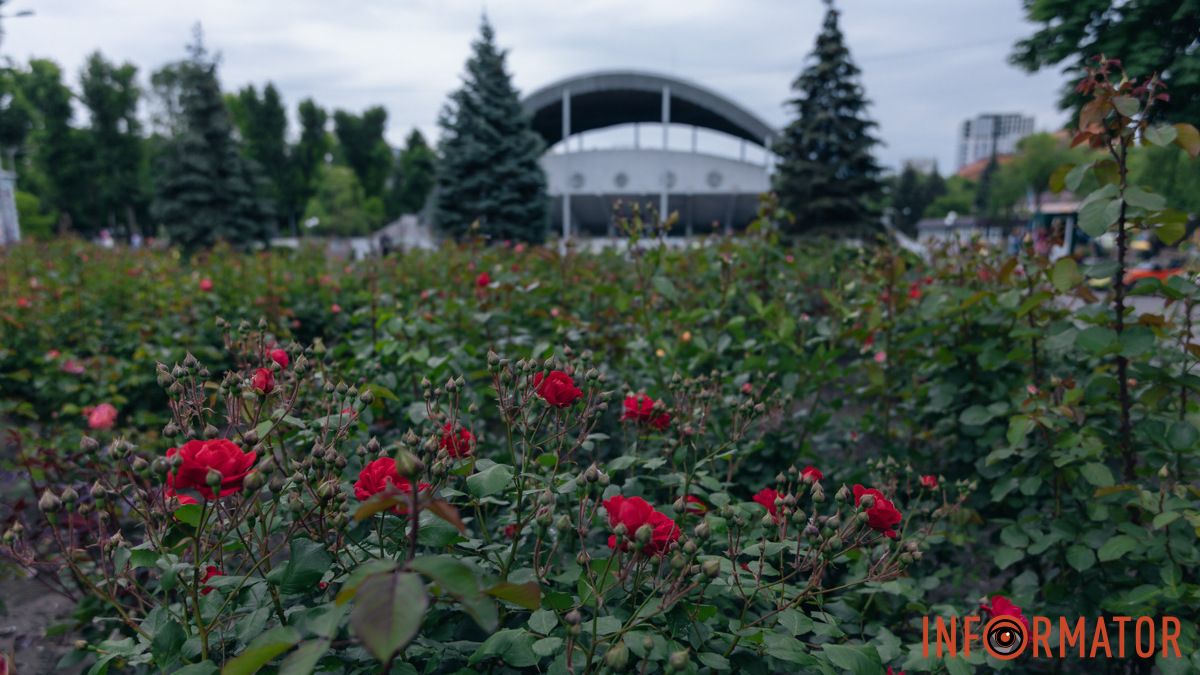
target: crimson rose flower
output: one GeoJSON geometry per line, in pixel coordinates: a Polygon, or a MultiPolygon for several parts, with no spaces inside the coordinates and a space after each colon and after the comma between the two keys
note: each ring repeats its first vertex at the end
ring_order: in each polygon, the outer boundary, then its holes
{"type": "Polygon", "coordinates": [[[253,388],[263,394],[269,394],[275,387],[274,377],[271,371],[266,368],[258,368],[255,373],[252,379],[252,384],[253,388]]]}
{"type": "Polygon", "coordinates": [[[893,529],[901,522],[902,515],[890,500],[885,497],[879,490],[872,488],[866,488],[858,483],[852,487],[855,500],[855,506],[859,505],[863,496],[869,495],[874,498],[874,503],[867,508],[868,526],[890,538],[897,539],[899,534],[893,529]]]}
{"type": "Polygon", "coordinates": [[[777,511],[775,501],[783,496],[775,490],[771,488],[764,488],[753,497],[753,501],[765,507],[770,515],[777,516],[777,511]]]}
{"type": "Polygon", "coordinates": [[[539,373],[534,375],[533,382],[537,395],[554,407],[564,408],[570,406],[583,396],[583,392],[576,386],[574,381],[566,372],[555,370],[546,375],[539,373]]]}
{"type": "Polygon", "coordinates": [[[700,515],[705,514],[708,510],[708,506],[699,498],[693,495],[688,495],[685,499],[685,505],[684,512],[700,515]]]}
{"type": "MultiPolygon", "coordinates": [[[[628,550],[630,540],[637,540],[637,532],[644,525],[649,525],[653,531],[650,540],[644,543],[642,551],[647,556],[664,553],[672,542],[678,541],[680,534],[680,530],[673,520],[664,514],[655,510],[650,504],[640,497],[626,498],[620,495],[616,495],[602,502],[608,514],[610,526],[614,528],[623,523],[627,531],[622,542],[622,550],[628,550]]],[[[610,535],[608,544],[611,549],[617,549],[617,535],[610,535]]]]}
{"type": "Polygon", "coordinates": [[[936,476],[932,475],[924,475],[920,477],[920,484],[924,487],[932,490],[938,488],[938,481],[936,476]]]}
{"type": "Polygon", "coordinates": [[[811,482],[818,482],[824,478],[823,473],[818,469],[810,465],[804,468],[800,473],[802,478],[807,479],[811,478],[811,482]]]}
{"type": "MultiPolygon", "coordinates": [[[[373,496],[393,489],[405,493],[411,494],[412,488],[410,481],[398,473],[394,459],[390,457],[382,457],[371,462],[364,467],[354,485],[355,495],[358,500],[365,501],[373,496]]],[[[407,504],[399,504],[392,510],[398,514],[407,513],[407,504]]],[[[418,484],[418,491],[423,492],[431,488],[430,484],[422,482],[418,484]]]]}
{"type": "Polygon", "coordinates": [[[454,431],[452,423],[448,422],[443,426],[440,447],[446,450],[451,457],[460,458],[471,454],[475,439],[471,431],[464,427],[459,427],[458,432],[454,431]]]}
{"type": "Polygon", "coordinates": [[[490,276],[487,271],[483,271],[477,278],[475,282],[478,288],[486,288],[491,282],[490,276]]]}
{"type": "Polygon", "coordinates": [[[1022,609],[1014,604],[1002,595],[996,595],[992,597],[991,603],[984,602],[980,604],[980,609],[987,615],[989,619],[996,616],[1009,616],[1013,617],[1022,623],[1028,630],[1029,624],[1027,619],[1023,614],[1022,609]]]}
{"type": "Polygon", "coordinates": [[[212,292],[214,285],[210,278],[204,277],[199,282],[199,286],[200,290],[206,292],[212,292]]]}
{"type": "Polygon", "coordinates": [[[94,430],[104,430],[111,429],[115,423],[118,411],[111,403],[102,403],[99,405],[86,411],[88,427],[94,430]]]}
{"type": "Polygon", "coordinates": [[[290,357],[285,349],[277,348],[270,351],[270,358],[282,368],[286,368],[290,362],[290,357]]]}
{"type": "MultiPolygon", "coordinates": [[[[215,576],[224,576],[224,573],[220,571],[217,567],[210,565],[206,567],[205,572],[200,581],[203,585],[215,576]]],[[[201,595],[207,595],[214,590],[211,586],[204,585],[201,591],[201,595]]]]}
{"type": "Polygon", "coordinates": [[[168,494],[181,490],[194,490],[207,500],[227,496],[240,490],[244,478],[254,464],[257,455],[255,451],[244,452],[234,443],[225,439],[190,440],[180,448],[170,448],[167,452],[168,459],[178,455],[182,458],[182,463],[176,472],[168,474],[168,494]],[[220,473],[221,479],[216,492],[208,484],[208,476],[210,469],[220,473]]]}
{"type": "Polygon", "coordinates": [[[624,398],[624,411],[621,417],[622,421],[633,421],[639,423],[644,423],[660,431],[664,430],[668,427],[671,417],[667,412],[658,413],[654,411],[656,401],[644,393],[641,393],[624,398]]]}

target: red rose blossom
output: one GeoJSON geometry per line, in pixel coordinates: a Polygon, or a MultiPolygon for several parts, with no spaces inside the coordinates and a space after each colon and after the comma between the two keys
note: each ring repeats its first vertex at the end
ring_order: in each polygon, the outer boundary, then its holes
{"type": "Polygon", "coordinates": [[[764,488],[753,497],[753,501],[765,507],[770,515],[777,516],[777,509],[775,503],[776,500],[782,497],[777,491],[771,488],[764,488]]]}
{"type": "MultiPolygon", "coordinates": [[[[371,462],[364,467],[354,485],[355,495],[358,500],[365,501],[377,494],[393,490],[411,494],[412,488],[410,481],[398,473],[394,459],[390,457],[382,457],[371,462]]],[[[407,504],[399,504],[392,510],[398,514],[407,513],[407,504]]],[[[422,482],[418,484],[418,492],[424,492],[431,488],[430,484],[422,482]]]]}
{"type": "Polygon", "coordinates": [[[254,389],[263,394],[269,394],[275,387],[274,377],[272,372],[266,368],[258,368],[255,373],[252,379],[252,385],[254,389]]]}
{"type": "Polygon", "coordinates": [[[290,357],[285,349],[277,348],[270,351],[269,357],[282,368],[286,368],[290,362],[290,357]]]}
{"type": "Polygon", "coordinates": [[[182,462],[177,471],[168,474],[168,495],[182,490],[194,490],[207,500],[228,496],[240,490],[244,478],[256,461],[256,453],[252,450],[244,453],[235,443],[225,439],[191,440],[179,448],[170,448],[167,452],[168,459],[180,455],[182,462]],[[219,472],[221,477],[217,494],[207,483],[210,469],[219,472]]]}
{"type": "Polygon", "coordinates": [[[924,475],[920,477],[920,484],[924,487],[932,490],[938,488],[938,481],[936,476],[932,475],[924,475]]]}
{"type": "Polygon", "coordinates": [[[214,284],[210,278],[204,277],[199,282],[199,287],[201,291],[207,292],[211,292],[214,288],[214,284]]]}
{"type": "MultiPolygon", "coordinates": [[[[624,524],[627,532],[622,541],[622,550],[628,550],[630,541],[637,541],[637,531],[644,525],[649,525],[653,531],[650,540],[643,545],[642,553],[649,556],[664,553],[672,542],[678,541],[680,534],[680,530],[673,520],[655,509],[641,497],[626,498],[620,495],[616,495],[602,502],[608,515],[610,526],[614,528],[624,524]]],[[[610,548],[617,549],[617,535],[610,535],[608,544],[610,548]]]]}
{"type": "Polygon", "coordinates": [[[342,309],[340,305],[336,303],[331,305],[330,310],[332,313],[337,314],[341,313],[342,309]]]}
{"type": "Polygon", "coordinates": [[[890,538],[897,539],[898,535],[894,528],[901,522],[902,516],[891,501],[886,498],[879,490],[872,488],[867,488],[857,483],[853,488],[853,492],[855,499],[855,506],[859,505],[863,496],[870,495],[874,498],[874,502],[867,510],[868,526],[890,538]]]}
{"type": "Polygon", "coordinates": [[[811,482],[817,482],[823,479],[824,477],[823,473],[818,469],[810,465],[804,468],[800,473],[801,477],[807,481],[811,476],[811,482]]]}
{"type": "Polygon", "coordinates": [[[980,604],[980,610],[985,613],[989,619],[996,616],[1011,616],[1018,620],[1028,629],[1029,625],[1027,618],[1023,614],[1022,609],[1003,596],[999,595],[992,596],[991,603],[984,602],[980,604]]]}
{"type": "Polygon", "coordinates": [[[573,378],[563,371],[555,370],[546,375],[539,373],[534,375],[533,382],[537,395],[554,407],[564,408],[570,406],[582,397],[583,393],[575,384],[573,378]]]}
{"type": "Polygon", "coordinates": [[[699,498],[693,495],[689,495],[685,497],[685,505],[684,512],[703,516],[708,510],[708,506],[699,498]]]}
{"type": "Polygon", "coordinates": [[[203,595],[207,595],[214,590],[211,586],[206,585],[207,581],[217,576],[224,576],[224,573],[220,571],[217,567],[210,565],[206,567],[205,572],[200,581],[201,584],[205,584],[202,588],[201,593],[203,595]]]}
{"type": "Polygon", "coordinates": [[[632,421],[638,423],[644,423],[660,431],[664,430],[670,425],[671,415],[665,412],[659,413],[653,409],[657,402],[649,396],[643,393],[625,397],[624,404],[624,411],[620,419],[624,421],[632,421]]]}
{"type": "Polygon", "coordinates": [[[452,423],[448,422],[442,427],[442,433],[440,441],[440,447],[446,450],[451,457],[458,458],[465,457],[471,454],[475,443],[475,437],[469,429],[459,426],[457,432],[454,431],[452,423]]]}
{"type": "Polygon", "coordinates": [[[506,539],[514,539],[517,535],[518,531],[518,527],[516,523],[511,523],[506,525],[503,529],[503,533],[506,539]]]}
{"type": "Polygon", "coordinates": [[[490,276],[486,270],[477,276],[475,283],[478,288],[485,288],[490,285],[491,281],[490,276]]]}

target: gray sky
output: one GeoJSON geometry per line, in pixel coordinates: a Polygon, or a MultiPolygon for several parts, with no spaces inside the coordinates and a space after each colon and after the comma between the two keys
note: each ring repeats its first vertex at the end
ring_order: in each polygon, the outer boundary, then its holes
{"type": "MultiPolygon", "coordinates": [[[[416,0],[10,0],[8,12],[32,8],[35,16],[7,21],[3,53],[16,58],[49,57],[63,65],[74,88],[83,58],[97,48],[111,59],[136,63],[144,82],[152,70],[183,55],[192,24],[202,21],[208,46],[222,55],[221,79],[226,91],[271,80],[281,91],[289,108],[309,95],[328,108],[356,110],[379,103],[389,110],[388,140],[397,145],[413,125],[436,137],[436,118],[447,93],[455,88],[485,5],[502,46],[510,50],[509,66],[522,93],[560,78],[596,69],[633,68],[663,72],[695,81],[734,99],[772,124],[783,125],[789,119],[783,103],[820,26],[824,10],[819,0],[416,0]]],[[[1057,128],[1066,117],[1054,106],[1062,80],[1057,71],[1028,75],[1005,62],[1013,42],[1034,30],[1023,20],[1019,0],[841,0],[842,26],[863,79],[885,146],[879,149],[880,159],[890,167],[909,157],[936,157],[943,173],[953,171],[957,125],[978,113],[1017,111],[1035,116],[1038,130],[1057,128]]]]}

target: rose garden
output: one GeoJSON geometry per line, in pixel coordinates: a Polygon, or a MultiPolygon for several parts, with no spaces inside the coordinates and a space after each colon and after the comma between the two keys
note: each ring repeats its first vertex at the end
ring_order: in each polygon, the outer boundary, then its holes
{"type": "MultiPolygon", "coordinates": [[[[1050,188],[1083,195],[1078,227],[1091,237],[1113,236],[1114,259],[1052,258],[1028,242],[1011,251],[979,239],[958,239],[913,253],[878,231],[851,240],[792,236],[795,215],[773,193],[762,197],[757,219],[739,237],[714,235],[682,250],[665,244],[674,217],[625,208],[615,220],[625,246],[600,252],[486,236],[477,223],[435,251],[406,251],[347,263],[313,247],[246,250],[229,245],[114,250],[69,237],[0,249],[0,566],[6,583],[65,599],[71,610],[37,632],[63,672],[216,674],[403,673],[965,673],[978,672],[1200,673],[1200,345],[1195,326],[1200,277],[1191,272],[1125,284],[1132,236],[1147,234],[1186,249],[1188,216],[1130,178],[1130,153],[1141,147],[1177,148],[1196,160],[1200,132],[1154,117],[1170,92],[1157,76],[1128,77],[1115,59],[1090,60],[1070,141],[1082,159],[1053,172],[1050,188]],[[929,626],[970,617],[980,634],[941,635],[929,626]],[[1089,632],[1066,633],[1082,617],[1089,632]]],[[[0,654],[0,675],[21,664],[18,654],[0,654]]]]}

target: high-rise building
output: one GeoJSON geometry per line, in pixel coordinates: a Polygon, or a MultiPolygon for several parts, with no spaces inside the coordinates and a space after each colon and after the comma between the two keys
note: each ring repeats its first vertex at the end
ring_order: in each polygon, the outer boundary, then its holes
{"type": "Polygon", "coordinates": [[[993,155],[1012,154],[1019,140],[1033,133],[1034,129],[1034,118],[1016,113],[987,113],[963,122],[959,138],[958,155],[958,169],[974,162],[989,158],[993,155]]]}

